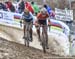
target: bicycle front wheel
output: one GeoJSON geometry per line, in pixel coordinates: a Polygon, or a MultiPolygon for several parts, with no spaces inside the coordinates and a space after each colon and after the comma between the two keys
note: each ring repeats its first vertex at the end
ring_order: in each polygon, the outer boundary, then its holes
{"type": "Polygon", "coordinates": [[[46,36],[44,32],[42,34],[42,44],[43,52],[46,53],[46,36]]]}

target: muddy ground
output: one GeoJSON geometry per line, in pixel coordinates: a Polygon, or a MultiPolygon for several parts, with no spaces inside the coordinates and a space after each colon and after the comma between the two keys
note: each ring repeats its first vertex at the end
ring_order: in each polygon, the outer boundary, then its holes
{"type": "Polygon", "coordinates": [[[0,59],[75,59],[74,57],[65,57],[56,55],[49,53],[45,53],[44,55],[43,51],[36,49],[32,47],[26,47],[23,45],[16,43],[8,41],[2,38],[0,38],[0,59]]]}

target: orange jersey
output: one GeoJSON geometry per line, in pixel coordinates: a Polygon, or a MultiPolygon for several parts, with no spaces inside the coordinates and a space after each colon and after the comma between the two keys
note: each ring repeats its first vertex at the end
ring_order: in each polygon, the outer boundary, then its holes
{"type": "Polygon", "coordinates": [[[43,15],[40,13],[37,14],[37,19],[40,20],[45,20],[50,16],[46,13],[45,15],[43,15]]]}

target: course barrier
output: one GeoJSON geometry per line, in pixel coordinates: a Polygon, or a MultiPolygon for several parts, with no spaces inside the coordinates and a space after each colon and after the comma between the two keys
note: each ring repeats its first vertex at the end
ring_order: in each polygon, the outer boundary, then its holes
{"type": "MultiPolygon", "coordinates": [[[[51,22],[50,23],[51,23],[51,26],[50,27],[48,27],[48,31],[47,32],[48,32],[48,36],[49,36],[49,38],[51,38],[52,37],[53,39],[49,39],[49,45],[51,45],[52,44],[53,45],[53,43],[50,43],[51,41],[52,40],[52,42],[55,40],[59,43],[59,45],[62,47],[62,50],[64,50],[64,51],[66,55],[69,54],[69,39],[68,39],[69,32],[70,30],[69,30],[68,26],[62,22],[57,20],[54,20],[54,19],[50,19],[51,22]],[[49,30],[49,29],[51,29],[49,30]]],[[[0,23],[2,25],[8,26],[8,29],[10,25],[13,29],[17,31],[18,29],[22,29],[22,27],[20,27],[20,22],[19,21],[20,21],[20,18],[21,18],[22,14],[18,14],[18,13],[11,13],[12,12],[0,11],[0,23]],[[18,28],[18,29],[14,29],[14,28],[18,28]],[[13,27],[15,27],[13,28],[13,27]]],[[[33,28],[32,28],[34,33],[36,33],[36,28],[35,28],[35,25],[33,25],[33,28]]],[[[33,18],[34,20],[33,20],[35,22],[36,19],[37,19],[36,16],[33,16],[33,18]]],[[[19,40],[19,38],[22,38],[20,37],[17,39],[17,37],[16,37],[17,40],[19,40]]],[[[5,31],[10,31],[5,29],[5,31]]],[[[2,26],[1,27],[0,29],[3,28],[2,26]]],[[[19,34],[19,36],[23,36],[19,34]]],[[[17,33],[15,32],[16,35],[18,32],[17,33]]],[[[12,33],[9,33],[12,34],[12,33]]],[[[14,36],[15,37],[15,35],[14,36]]],[[[5,27],[4,27],[5,28],[5,27]]],[[[22,30],[21,30],[22,31],[22,30]]],[[[13,33],[14,34],[14,33],[13,33]]],[[[23,40],[22,40],[23,41],[23,40]]],[[[56,44],[55,44],[56,45],[56,44]]],[[[57,47],[57,46],[56,46],[57,47]]],[[[59,46],[58,47],[59,47],[59,46]]],[[[58,49],[57,50],[58,50],[58,49]]],[[[59,50],[60,50],[60,49],[59,50]]]]}

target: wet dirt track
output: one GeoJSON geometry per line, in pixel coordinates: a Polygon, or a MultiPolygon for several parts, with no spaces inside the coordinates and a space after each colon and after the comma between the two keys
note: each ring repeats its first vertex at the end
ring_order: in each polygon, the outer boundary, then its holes
{"type": "Polygon", "coordinates": [[[42,51],[31,47],[30,48],[26,47],[23,45],[11,42],[6,40],[2,38],[0,38],[0,59],[75,59],[75,58],[71,57],[61,57],[57,55],[52,55],[54,54],[48,53],[44,54],[42,51]]]}

